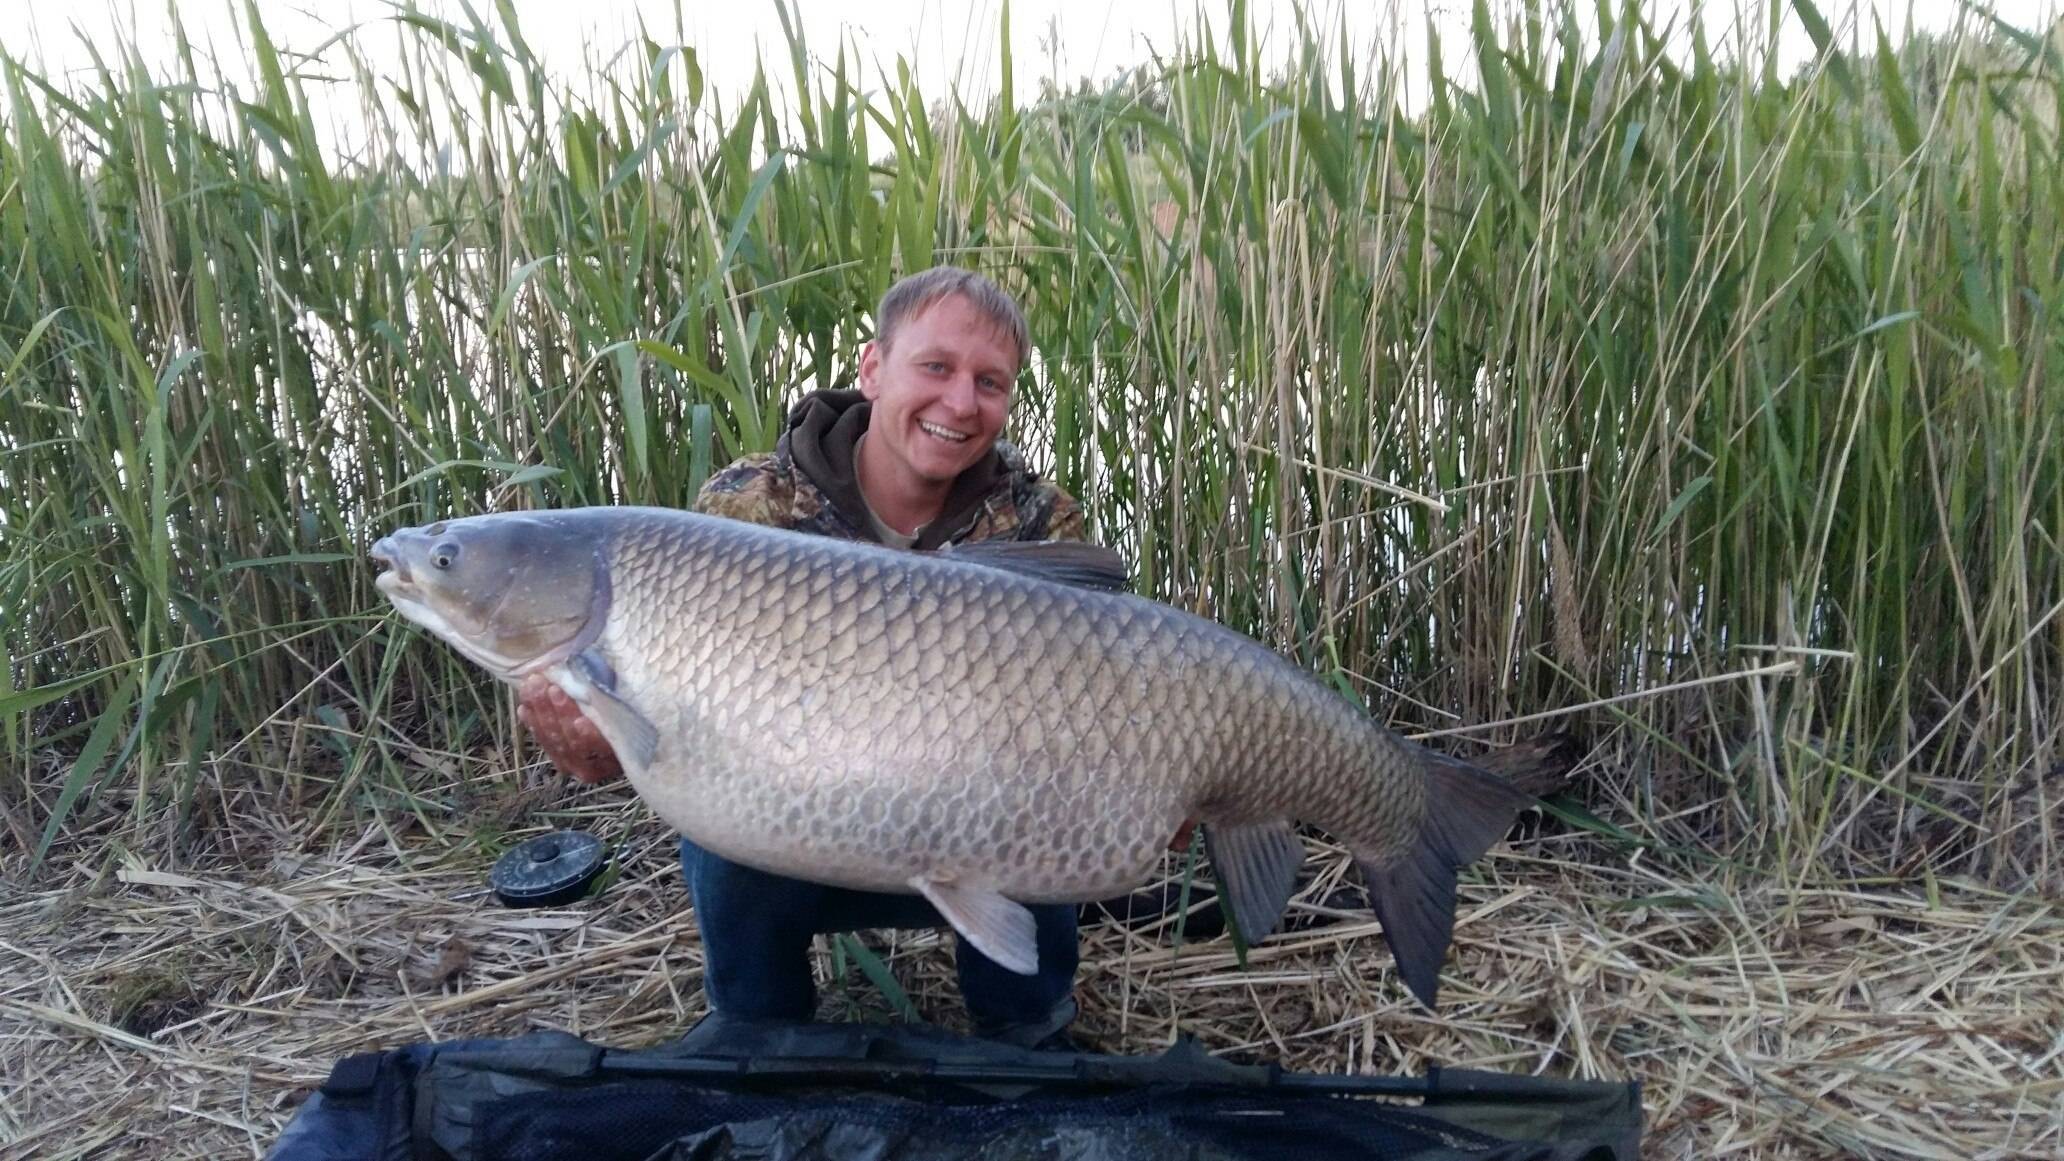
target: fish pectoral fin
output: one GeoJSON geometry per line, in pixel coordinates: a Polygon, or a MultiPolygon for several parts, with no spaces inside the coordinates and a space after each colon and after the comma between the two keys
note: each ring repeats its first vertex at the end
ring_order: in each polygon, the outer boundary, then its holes
{"type": "Polygon", "coordinates": [[[1024,975],[1035,974],[1038,963],[1035,919],[1029,910],[992,889],[956,880],[947,875],[932,873],[914,876],[909,883],[937,908],[955,930],[984,955],[1008,970],[1024,975]]]}
{"type": "Polygon", "coordinates": [[[991,540],[950,545],[940,550],[942,556],[1037,578],[1096,590],[1127,591],[1132,579],[1121,554],[1107,547],[1080,541],[1019,541],[991,540]]]}
{"type": "Polygon", "coordinates": [[[585,681],[601,690],[614,693],[617,682],[616,672],[605,657],[595,648],[587,648],[568,658],[567,665],[585,681]]]}
{"type": "Polygon", "coordinates": [[[1296,888],[1296,876],[1305,859],[1305,850],[1287,819],[1236,825],[1204,824],[1208,854],[1222,890],[1230,894],[1231,914],[1244,941],[1253,946],[1272,934],[1296,888]]]}
{"type": "Polygon", "coordinates": [[[620,761],[641,773],[651,765],[656,755],[658,732],[651,722],[614,692],[614,674],[609,674],[608,684],[592,679],[597,675],[590,672],[582,674],[590,678],[575,699],[610,741],[620,761]]]}

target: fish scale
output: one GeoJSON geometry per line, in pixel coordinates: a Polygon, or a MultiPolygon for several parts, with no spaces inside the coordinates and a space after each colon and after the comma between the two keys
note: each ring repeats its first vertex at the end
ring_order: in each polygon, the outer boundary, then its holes
{"type": "Polygon", "coordinates": [[[776,873],[859,889],[921,892],[985,954],[1020,972],[1037,965],[1026,903],[1086,901],[1125,892],[1149,877],[1182,822],[1198,818],[1242,934],[1259,941],[1278,922],[1302,857],[1292,824],[1317,825],[1353,852],[1409,987],[1430,1005],[1452,924],[1454,872],[1497,840],[1529,798],[1466,763],[1437,755],[1388,731],[1311,674],[1242,634],[1164,603],[1098,586],[1105,558],[1083,545],[961,546],[943,553],[912,553],[658,508],[594,508],[478,517],[394,533],[373,550],[394,566],[380,586],[401,610],[509,680],[532,668],[560,684],[603,732],[639,795],[668,823],[715,854],[776,873]],[[539,625],[580,627],[555,644],[539,625]],[[538,656],[509,658],[502,642],[521,642],[538,656]]]}

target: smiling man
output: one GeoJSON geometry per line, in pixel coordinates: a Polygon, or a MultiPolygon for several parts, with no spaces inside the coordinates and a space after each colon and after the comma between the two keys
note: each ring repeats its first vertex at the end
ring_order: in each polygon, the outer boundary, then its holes
{"type": "Polygon", "coordinates": [[[712,478],[697,498],[697,510],[805,531],[921,549],[984,539],[1081,539],[1083,519],[1075,499],[1029,470],[1016,450],[999,439],[1030,342],[1017,304],[990,280],[971,271],[944,266],[910,276],[890,289],[877,311],[877,338],[861,351],[858,391],[814,391],[791,411],[787,429],[772,453],[746,457],[712,478]]]}
{"type": "MultiPolygon", "coordinates": [[[[960,293],[940,298],[866,348],[858,368],[862,395],[872,405],[865,431],[855,443],[855,472],[861,504],[867,509],[879,540],[913,544],[943,516],[958,515],[948,506],[955,487],[965,476],[971,483],[963,494],[975,496],[996,479],[1002,456],[994,449],[1008,412],[1023,339],[999,297],[985,304],[960,293]]],[[[956,531],[949,520],[940,532],[956,531]]]]}
{"type": "MultiPolygon", "coordinates": [[[[942,266],[908,277],[891,288],[877,310],[875,340],[864,348],[858,368],[859,390],[819,390],[797,404],[773,452],[745,457],[711,478],[696,499],[698,511],[811,533],[923,550],[972,541],[1082,539],[1085,521],[1075,498],[1030,470],[1016,450],[999,439],[1029,347],[1026,324],[1016,303],[989,279],[968,270],[942,266]]],[[[813,934],[876,928],[945,927],[944,919],[922,897],[858,892],[775,876],[721,858],[683,839],[679,850],[705,947],[705,994],[713,1014],[728,1020],[809,1020],[817,1002],[807,951],[813,934]]],[[[1074,905],[1032,906],[1037,923],[1038,974],[1026,977],[1004,969],[959,938],[956,959],[959,984],[977,1034],[1027,1046],[1066,1047],[1078,950],[1074,905]]],[[[593,783],[621,771],[598,731],[556,687],[536,678],[519,692],[519,715],[554,762],[574,778],[593,783]]]]}

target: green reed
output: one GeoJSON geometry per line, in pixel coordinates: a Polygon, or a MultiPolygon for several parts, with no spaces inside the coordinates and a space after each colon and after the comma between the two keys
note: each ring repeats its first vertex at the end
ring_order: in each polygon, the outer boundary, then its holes
{"type": "Polygon", "coordinates": [[[147,62],[134,43],[107,45],[94,76],[60,81],[15,58],[0,63],[0,602],[7,797],[42,833],[115,808],[204,834],[203,778],[286,795],[313,819],[456,811],[436,756],[513,745],[509,705],[476,671],[386,617],[361,550],[388,526],[487,508],[686,501],[715,465],[770,445],[800,391],[847,383],[877,297],[897,275],[941,260],[982,266],[1022,296],[1036,345],[1011,432],[1088,503],[1096,532],[1135,559],[1143,590],[1264,636],[1402,726],[1489,741],[1565,727],[1601,742],[1586,790],[1593,809],[1639,834],[1789,872],[2057,874],[2055,806],[2064,529],[2059,38],[1979,17],[1954,37],[1903,42],[1802,1],[1756,20],[1797,23],[1825,49],[1803,72],[1781,73],[1760,32],[1725,47],[1658,28],[1634,5],[1545,4],[1512,16],[1478,5],[1469,43],[1410,46],[1439,78],[1425,112],[1405,111],[1406,60],[1388,48],[1357,57],[1315,31],[1285,69],[1266,65],[1237,5],[1158,59],[1093,83],[1006,68],[1004,93],[982,101],[864,68],[849,47],[790,42],[743,95],[705,84],[700,44],[596,45],[572,86],[552,85],[508,12],[400,16],[407,58],[377,74],[351,35],[314,63],[249,28],[256,85],[205,69],[185,41],[147,62]],[[352,96],[375,144],[343,159],[323,147],[312,90],[352,96]],[[1640,694],[1513,727],[1494,723],[1640,694]]]}

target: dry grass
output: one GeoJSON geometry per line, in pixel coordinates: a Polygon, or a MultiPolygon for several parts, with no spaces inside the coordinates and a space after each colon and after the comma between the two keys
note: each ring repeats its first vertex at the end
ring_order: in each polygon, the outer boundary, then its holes
{"type": "MultiPolygon", "coordinates": [[[[1322,874],[1300,897],[1301,923],[1333,918],[1257,949],[1243,973],[1223,938],[1172,949],[1168,933],[1108,925],[1086,929],[1080,1034],[1101,1051],[1153,1052],[1186,1033],[1215,1051],[1271,1059],[1308,1071],[1414,1072],[1435,1064],[1643,1082],[1652,1157],[2027,1157],[2064,1155],[2064,913],[2056,899],[2008,898],[1950,884],[1788,890],[1693,881],[1550,828],[1507,845],[1467,887],[1439,1013],[1420,1011],[1398,987],[1376,925],[1361,914],[1314,908],[1349,871],[1339,853],[1320,847],[1322,874]]],[[[594,829],[618,848],[620,875],[600,896],[562,910],[504,910],[483,888],[491,851],[465,833],[388,820],[332,846],[312,843],[291,804],[216,784],[205,795],[231,824],[219,846],[167,864],[153,836],[120,831],[121,803],[70,832],[46,873],[0,903],[0,1157],[259,1155],[338,1056],[405,1042],[559,1029],[626,1048],[672,1038],[702,1014],[700,946],[667,836],[621,786],[578,791],[534,769],[514,777],[481,763],[463,788],[477,793],[474,824],[508,841],[557,825],[594,829]]],[[[873,934],[924,1017],[952,1026],[959,1020],[949,946],[932,933],[873,934]]],[[[826,1018],[887,1018],[887,1008],[856,970],[824,987],[826,1018]]],[[[19,846],[0,867],[19,885],[19,846]]]]}

